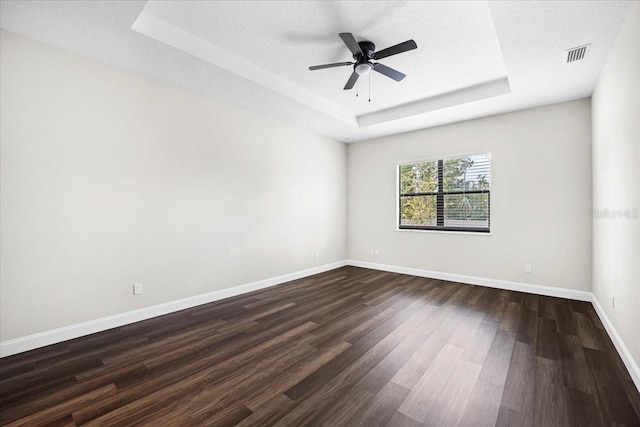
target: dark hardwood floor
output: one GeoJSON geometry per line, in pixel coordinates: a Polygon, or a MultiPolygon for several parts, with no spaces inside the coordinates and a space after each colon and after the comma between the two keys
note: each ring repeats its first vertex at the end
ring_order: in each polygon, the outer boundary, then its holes
{"type": "Polygon", "coordinates": [[[590,303],[586,303],[350,267],[346,267],[297,281],[5,358],[0,360],[0,425],[105,425],[322,426],[606,426],[615,425],[640,426],[640,396],[590,303]]]}

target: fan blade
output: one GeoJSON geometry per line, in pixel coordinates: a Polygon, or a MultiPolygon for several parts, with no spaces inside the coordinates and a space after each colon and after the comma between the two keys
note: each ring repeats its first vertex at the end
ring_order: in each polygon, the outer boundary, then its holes
{"type": "Polygon", "coordinates": [[[354,71],[353,71],[343,90],[348,90],[352,89],[358,79],[359,75],[354,71]]]}
{"type": "Polygon", "coordinates": [[[339,35],[345,44],[353,54],[357,56],[358,55],[362,56],[364,54],[363,53],[360,47],[351,33],[340,33],[339,35]]]}
{"type": "Polygon", "coordinates": [[[341,62],[339,63],[335,63],[320,65],[315,66],[311,66],[310,65],[309,70],[316,70],[328,68],[338,67],[342,66],[353,65],[353,62],[341,62]]]}
{"type": "Polygon", "coordinates": [[[373,63],[374,70],[396,81],[400,81],[406,77],[406,75],[398,71],[379,63],[375,63],[374,65],[373,63]]]}
{"type": "Polygon", "coordinates": [[[413,40],[409,40],[404,42],[390,47],[382,50],[378,52],[374,53],[374,59],[380,59],[418,48],[417,47],[417,43],[413,40]]]}

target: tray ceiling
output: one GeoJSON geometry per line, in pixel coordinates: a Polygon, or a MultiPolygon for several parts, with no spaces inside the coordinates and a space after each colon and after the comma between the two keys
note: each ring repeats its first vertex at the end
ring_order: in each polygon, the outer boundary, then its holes
{"type": "Polygon", "coordinates": [[[6,0],[0,3],[0,25],[5,29],[99,60],[151,76],[339,140],[361,140],[526,108],[590,96],[609,49],[632,2],[624,1],[519,2],[451,1],[356,2],[310,1],[118,1],[39,2],[6,0]],[[352,60],[350,53],[337,35],[341,32],[352,32],[358,41],[373,41],[378,50],[414,38],[419,48],[378,61],[408,75],[399,83],[375,72],[368,76],[359,78],[358,93],[342,89],[352,70],[348,67],[309,71],[307,66],[352,60]],[[586,59],[566,64],[566,49],[590,44],[586,59]]]}

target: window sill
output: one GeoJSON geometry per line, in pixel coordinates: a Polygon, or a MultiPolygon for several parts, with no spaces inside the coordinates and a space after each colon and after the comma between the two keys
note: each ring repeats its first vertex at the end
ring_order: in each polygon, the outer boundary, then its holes
{"type": "Polygon", "coordinates": [[[432,230],[410,229],[404,229],[396,228],[395,232],[406,232],[429,233],[451,234],[456,235],[476,235],[491,236],[493,232],[482,232],[460,231],[436,230],[432,230]]]}

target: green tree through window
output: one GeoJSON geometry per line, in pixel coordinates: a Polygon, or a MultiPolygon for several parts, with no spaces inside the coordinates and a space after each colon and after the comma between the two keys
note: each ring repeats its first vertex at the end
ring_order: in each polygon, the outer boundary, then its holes
{"type": "Polygon", "coordinates": [[[490,153],[466,156],[408,163],[398,165],[399,189],[399,229],[408,229],[490,232],[490,153]]]}

